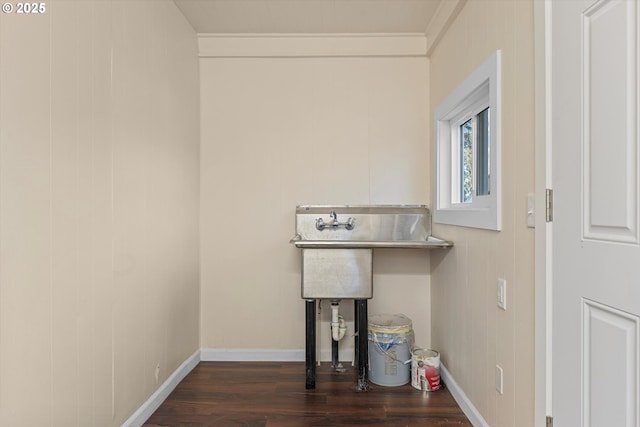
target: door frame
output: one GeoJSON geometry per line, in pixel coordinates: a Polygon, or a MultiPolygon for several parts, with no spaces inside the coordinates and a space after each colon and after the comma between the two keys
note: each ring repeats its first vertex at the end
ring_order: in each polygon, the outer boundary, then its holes
{"type": "Polygon", "coordinates": [[[545,427],[547,416],[552,416],[552,311],[552,232],[553,222],[546,222],[546,188],[553,188],[552,171],[551,129],[546,124],[550,123],[551,111],[551,0],[533,0],[534,16],[535,111],[535,197],[536,201],[535,214],[535,347],[534,423],[535,427],[545,427]]]}

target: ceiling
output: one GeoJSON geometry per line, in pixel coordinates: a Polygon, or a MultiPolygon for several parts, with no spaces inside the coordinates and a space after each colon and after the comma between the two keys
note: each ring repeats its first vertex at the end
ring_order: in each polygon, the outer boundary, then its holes
{"type": "Polygon", "coordinates": [[[193,27],[197,33],[213,33],[232,34],[236,33],[263,34],[340,33],[425,33],[432,17],[443,0],[173,0],[193,27]]]}

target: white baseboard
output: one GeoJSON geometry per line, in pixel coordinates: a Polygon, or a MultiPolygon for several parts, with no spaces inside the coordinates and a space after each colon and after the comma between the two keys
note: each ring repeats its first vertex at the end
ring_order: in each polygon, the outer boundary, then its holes
{"type": "Polygon", "coordinates": [[[484,419],[480,413],[468,398],[464,392],[456,382],[443,364],[440,367],[441,372],[440,372],[442,380],[446,385],[449,391],[474,427],[489,427],[489,424],[484,419]]]}
{"type": "MultiPolygon", "coordinates": [[[[279,350],[267,349],[223,349],[207,348],[201,350],[201,361],[245,361],[268,362],[272,361],[283,362],[300,362],[305,361],[305,351],[300,349],[283,349],[279,350]]],[[[353,361],[353,350],[340,351],[340,358],[342,362],[353,361]]],[[[320,361],[330,362],[332,357],[331,350],[320,350],[320,361]]]]}
{"type": "Polygon", "coordinates": [[[305,361],[305,351],[297,349],[283,349],[279,350],[267,349],[228,349],[206,348],[201,350],[200,361],[253,361],[257,362],[274,361],[280,362],[305,361]]]}
{"type": "Polygon", "coordinates": [[[175,370],[159,388],[140,406],[136,412],[129,417],[122,425],[122,427],[141,427],[145,422],[157,409],[175,388],[186,376],[201,361],[201,350],[197,350],[175,370]]]}

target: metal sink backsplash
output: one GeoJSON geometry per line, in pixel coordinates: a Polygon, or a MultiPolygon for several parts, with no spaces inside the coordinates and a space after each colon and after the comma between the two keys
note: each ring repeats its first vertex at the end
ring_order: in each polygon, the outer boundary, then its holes
{"type": "Polygon", "coordinates": [[[296,232],[301,240],[340,240],[363,241],[426,241],[431,234],[431,215],[429,209],[423,205],[305,205],[296,207],[296,232]]]}

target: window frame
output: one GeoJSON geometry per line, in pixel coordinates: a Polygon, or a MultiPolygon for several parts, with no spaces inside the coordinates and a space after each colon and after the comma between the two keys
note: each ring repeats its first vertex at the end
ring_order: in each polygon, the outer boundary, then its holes
{"type": "Polygon", "coordinates": [[[434,110],[435,150],[435,180],[433,221],[437,223],[501,231],[501,166],[500,162],[501,128],[501,75],[500,71],[501,51],[497,50],[434,110]],[[460,197],[454,197],[454,191],[460,191],[460,177],[455,174],[460,171],[459,131],[454,130],[471,118],[474,120],[473,163],[472,178],[474,183],[472,201],[464,203],[459,202],[460,197]],[[489,107],[489,163],[490,167],[489,182],[489,195],[476,195],[477,163],[476,115],[489,107]]]}

